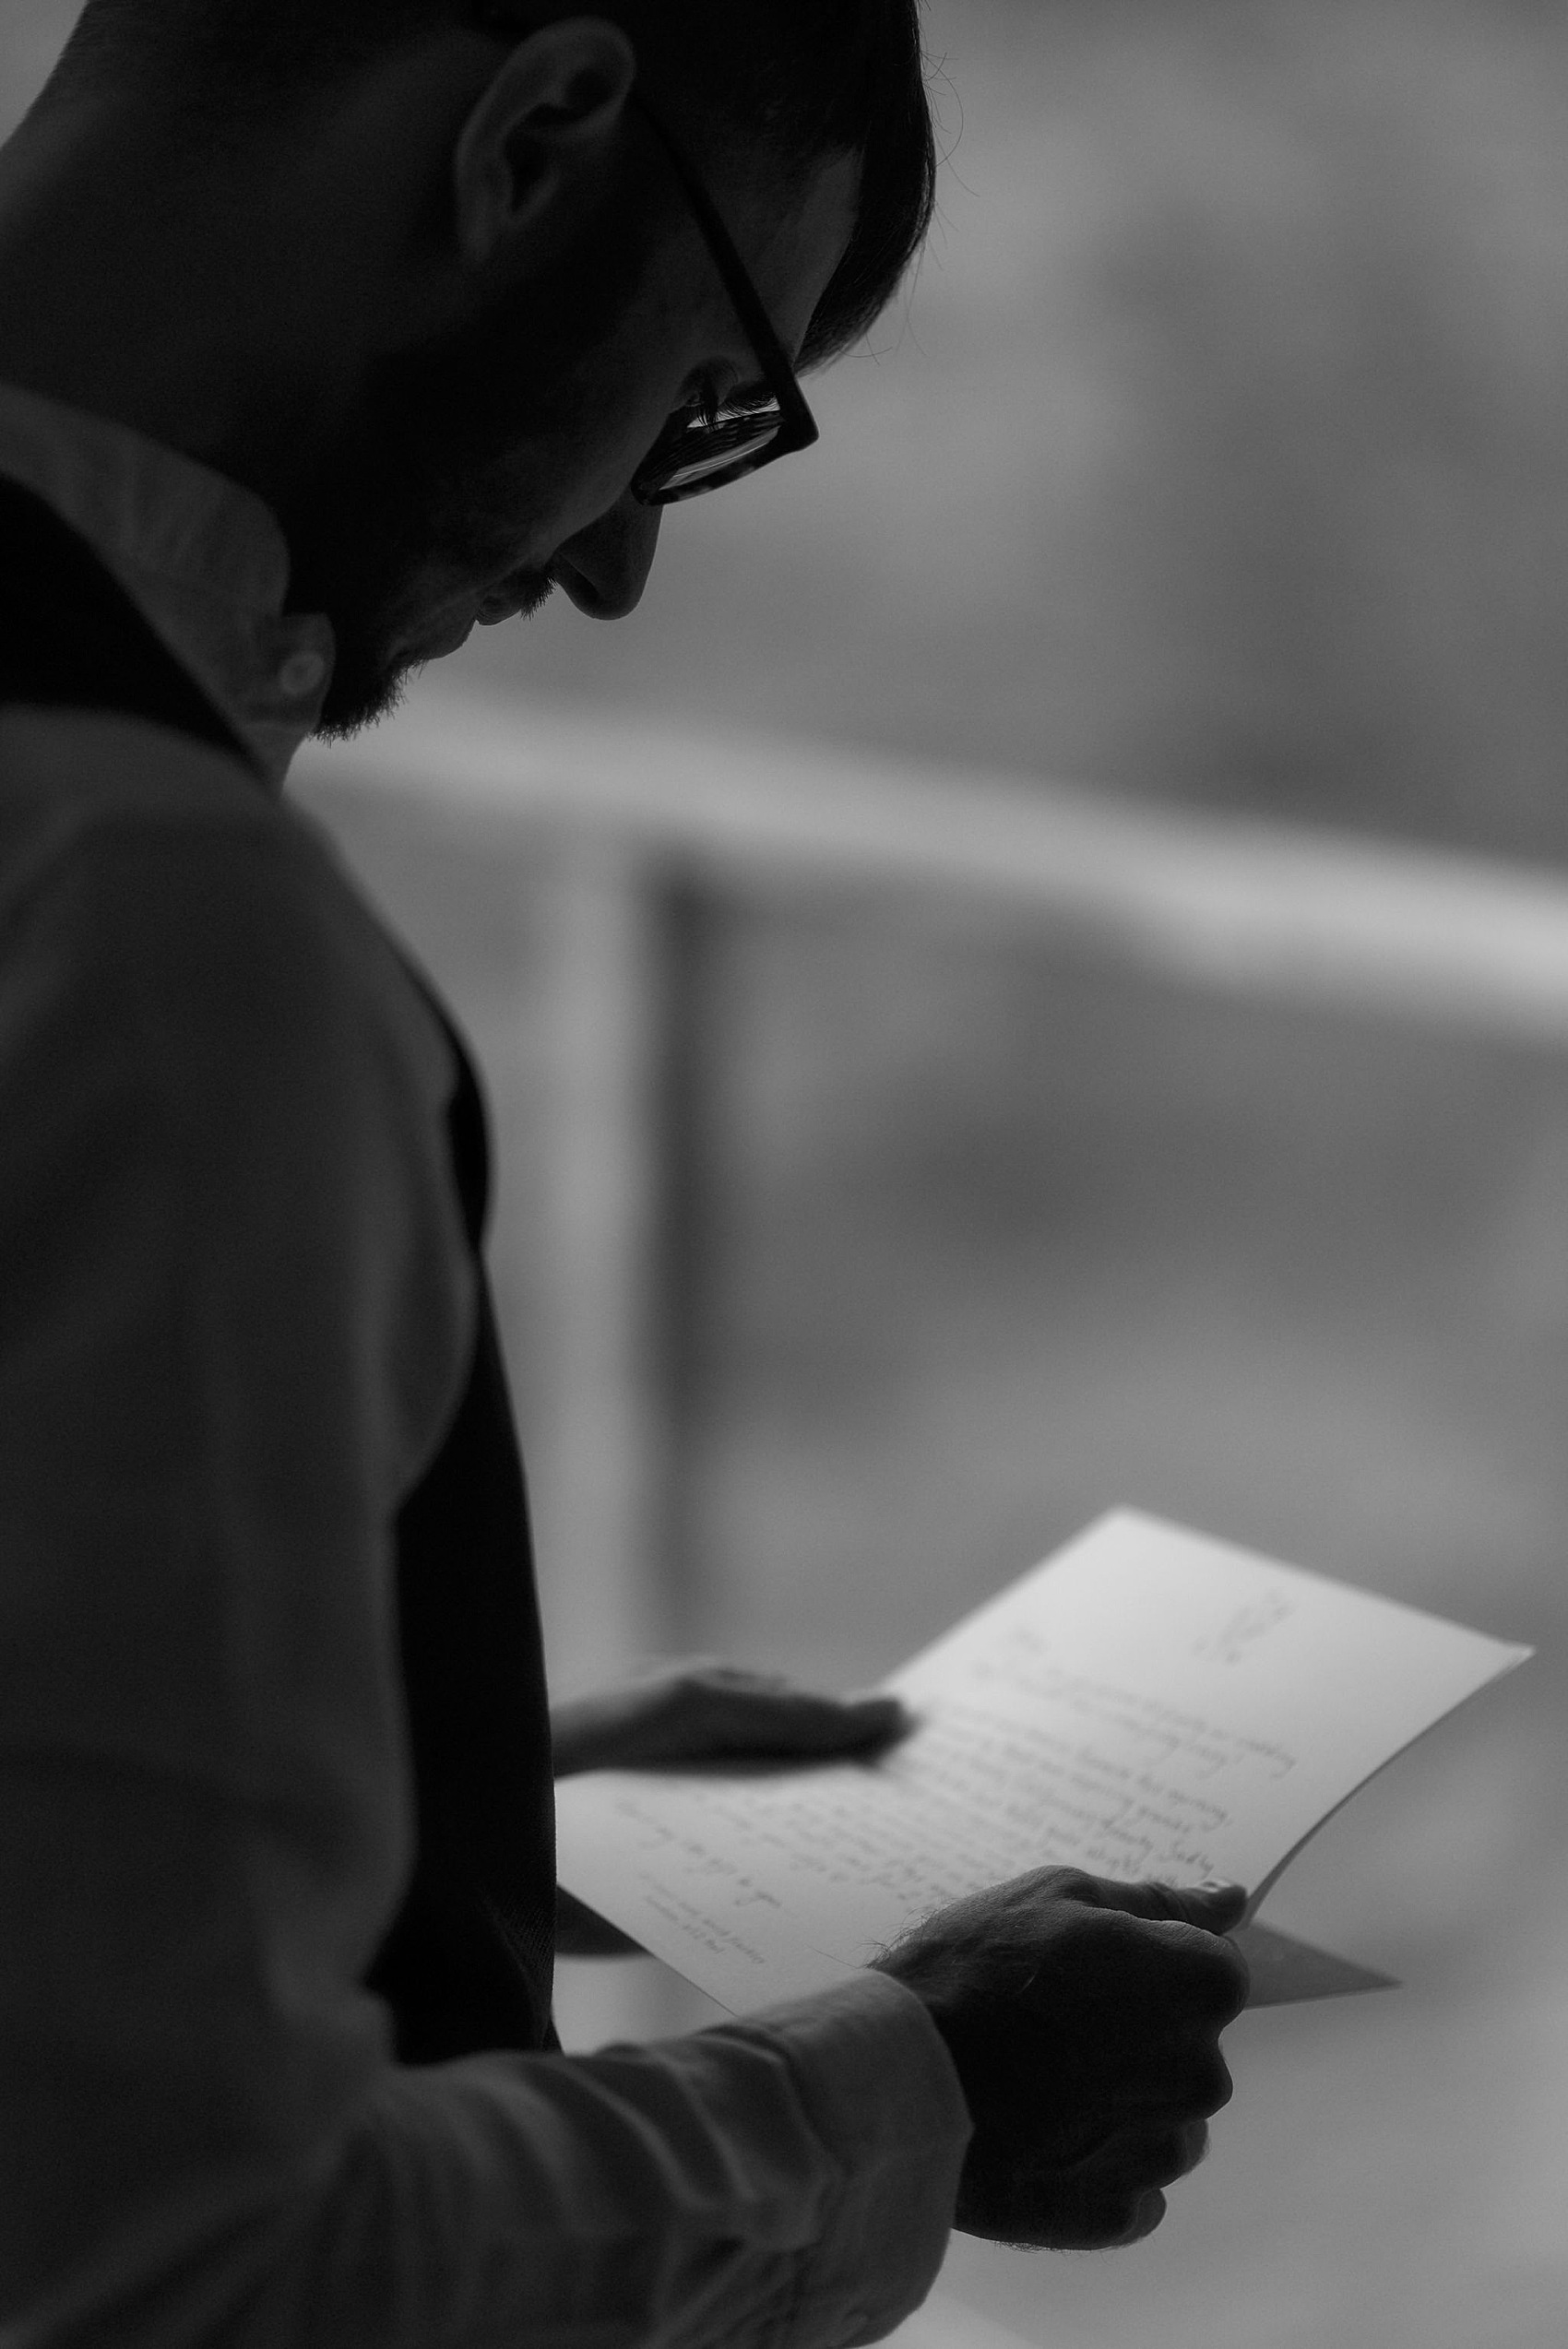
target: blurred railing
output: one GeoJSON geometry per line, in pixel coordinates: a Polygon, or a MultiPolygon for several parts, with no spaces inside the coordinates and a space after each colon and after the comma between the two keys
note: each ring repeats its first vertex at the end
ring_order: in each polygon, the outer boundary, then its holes
{"type": "Polygon", "coordinates": [[[517,826],[519,841],[548,836],[553,878],[528,1016],[545,1027],[551,1076],[544,1247],[550,1279],[547,1405],[529,1435],[545,1549],[570,1580],[573,1604],[553,1628],[554,1668],[562,1686],[692,1636],[682,1588],[679,1399],[667,1391],[683,1354],[681,1264],[670,1265],[671,1216],[703,1075],[681,1046],[695,1029],[683,936],[705,893],[761,883],[851,885],[919,896],[944,919],[980,919],[993,932],[1063,938],[1187,983],[1546,1045],[1568,1044],[1568,880],[1477,858],[1241,819],[1139,805],[1081,789],[903,765],[885,757],[681,730],[661,720],[595,720],[424,686],[397,722],[350,745],[303,755],[295,772],[305,797],[336,779],[517,826]]]}
{"type": "Polygon", "coordinates": [[[1260,821],[1136,804],[1087,789],[903,763],[885,756],[682,729],[664,720],[594,720],[426,687],[395,724],[332,753],[309,752],[296,772],[353,775],[420,798],[557,831],[637,862],[721,879],[768,877],[879,884],[980,901],[995,918],[1091,939],[1146,966],[1252,994],[1324,1002],[1550,1040],[1568,1036],[1568,879],[1475,857],[1260,821]]]}

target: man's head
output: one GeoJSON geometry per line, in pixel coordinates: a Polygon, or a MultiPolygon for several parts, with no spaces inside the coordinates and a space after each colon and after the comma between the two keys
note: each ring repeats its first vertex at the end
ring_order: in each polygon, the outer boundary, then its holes
{"type": "MultiPolygon", "coordinates": [[[[327,726],[345,730],[380,713],[405,669],[457,644],[474,623],[532,608],[557,584],[586,611],[609,618],[632,608],[652,559],[659,515],[629,493],[632,477],[674,411],[754,387],[758,360],[649,113],[671,134],[708,190],[786,350],[806,367],[852,343],[893,293],[929,219],[933,167],[914,0],[616,0],[582,16],[509,0],[91,0],[27,134],[51,153],[76,127],[111,173],[116,158],[189,279],[188,304],[238,363],[168,437],[257,487],[280,511],[294,556],[293,604],[327,610],[340,638],[327,726]]],[[[125,421],[157,425],[160,398],[125,389],[125,421]]],[[[183,383],[209,372],[188,338],[183,383]]]]}

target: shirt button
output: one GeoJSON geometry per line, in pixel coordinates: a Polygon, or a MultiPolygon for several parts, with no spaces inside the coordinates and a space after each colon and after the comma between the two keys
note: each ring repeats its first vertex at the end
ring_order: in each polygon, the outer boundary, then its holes
{"type": "Polygon", "coordinates": [[[282,663],[278,672],[278,683],[281,691],[291,697],[300,697],[315,692],[325,681],[327,666],[326,659],[317,652],[303,649],[291,654],[282,663]]]}

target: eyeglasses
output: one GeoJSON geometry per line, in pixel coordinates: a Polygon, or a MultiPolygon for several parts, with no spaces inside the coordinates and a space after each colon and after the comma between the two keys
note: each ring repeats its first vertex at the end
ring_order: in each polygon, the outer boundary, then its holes
{"type": "MultiPolygon", "coordinates": [[[[762,382],[757,396],[732,397],[711,410],[695,402],[673,413],[633,476],[629,491],[641,504],[653,506],[676,503],[713,491],[816,442],[820,434],[787,353],[775,332],[764,304],[712,200],[679,146],[634,87],[628,98],[665,154],[752,347],[762,382]]],[[[517,36],[518,26],[513,8],[503,0],[478,0],[471,9],[475,23],[502,39],[517,36]]]]}
{"type": "Polygon", "coordinates": [[[763,387],[756,397],[733,399],[712,412],[693,405],[674,412],[632,478],[630,492],[641,503],[653,507],[678,503],[724,486],[816,441],[820,435],[790,360],[774,329],[760,297],[716,208],[692,166],[647,104],[634,90],[630,99],[664,152],[756,357],[763,387]]]}

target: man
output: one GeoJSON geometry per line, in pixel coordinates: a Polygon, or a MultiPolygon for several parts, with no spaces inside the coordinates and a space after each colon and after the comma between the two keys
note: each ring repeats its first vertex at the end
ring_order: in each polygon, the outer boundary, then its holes
{"type": "MultiPolygon", "coordinates": [[[[554,1905],[549,1734],[519,1476],[479,1250],[488,1170],[474,1078],[443,1013],[276,787],[301,738],[360,726],[390,706],[404,670],[557,588],[597,617],[630,610],[650,567],[662,505],[806,445],[814,432],[793,373],[850,341],[892,293],[929,215],[932,156],[912,0],[617,0],[593,16],[455,0],[92,0],[53,84],[0,160],[0,2331],[30,2347],[640,2342],[842,2344],[878,2337],[920,2300],[956,2223],[1016,2242],[1111,2244],[1148,2231],[1229,2090],[1217,2039],[1242,1998],[1234,1888],[1180,1893],[1045,1871],[944,1913],[837,1992],[665,2046],[564,2058],[548,2021],[554,1905]]],[[[577,1706],[556,1722],[557,1768],[727,1751],[852,1751],[897,1732],[891,1709],[695,1671],[577,1706]]]]}

